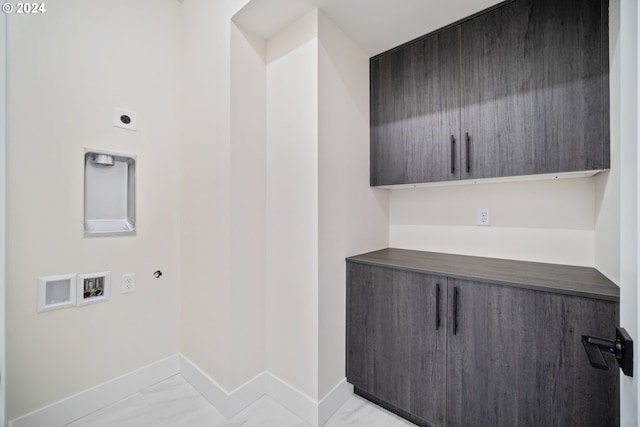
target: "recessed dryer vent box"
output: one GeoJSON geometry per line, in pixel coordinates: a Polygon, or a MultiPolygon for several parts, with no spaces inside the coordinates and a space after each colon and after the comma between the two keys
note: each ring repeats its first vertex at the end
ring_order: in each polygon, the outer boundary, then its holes
{"type": "Polygon", "coordinates": [[[38,312],[42,312],[70,307],[76,304],[76,274],[41,277],[39,278],[38,297],[38,312]]]}
{"type": "Polygon", "coordinates": [[[126,235],[134,235],[136,215],[135,209],[136,199],[136,157],[132,155],[85,148],[84,161],[84,237],[92,237],[126,235]]]}

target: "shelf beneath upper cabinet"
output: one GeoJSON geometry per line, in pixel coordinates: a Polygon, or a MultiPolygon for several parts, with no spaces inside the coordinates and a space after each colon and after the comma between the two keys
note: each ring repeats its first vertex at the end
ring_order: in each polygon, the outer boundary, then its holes
{"type": "Polygon", "coordinates": [[[605,170],[590,170],[592,171],[569,172],[550,174],[545,174],[518,176],[476,179],[450,181],[446,181],[423,183],[399,184],[395,185],[377,186],[373,188],[390,189],[402,189],[451,186],[470,185],[492,183],[518,182],[537,181],[544,181],[562,179],[571,179],[592,177],[605,170]]]}

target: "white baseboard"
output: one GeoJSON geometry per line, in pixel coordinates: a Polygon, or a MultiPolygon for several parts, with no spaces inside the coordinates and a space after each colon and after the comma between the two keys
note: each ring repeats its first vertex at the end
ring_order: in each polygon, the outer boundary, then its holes
{"type": "Polygon", "coordinates": [[[304,393],[269,372],[266,372],[266,394],[278,402],[290,411],[314,427],[319,427],[319,405],[317,401],[311,398],[304,393]]]}
{"type": "Polygon", "coordinates": [[[188,382],[197,390],[219,411],[227,418],[231,418],[265,394],[265,374],[260,374],[251,380],[232,391],[228,392],[214,380],[183,355],[180,355],[180,372],[187,382],[188,382]]]}
{"type": "Polygon", "coordinates": [[[227,418],[231,418],[240,412],[263,395],[268,395],[296,415],[314,427],[323,425],[346,401],[353,393],[353,387],[344,379],[339,383],[319,402],[313,399],[268,371],[263,372],[231,392],[227,391],[215,381],[184,356],[180,354],[180,369],[182,376],[227,418]]]}
{"type": "Polygon", "coordinates": [[[20,417],[9,422],[9,427],[41,427],[62,426],[136,393],[148,387],[179,373],[179,357],[175,355],[134,371],[52,404],[20,417]]]}
{"type": "Polygon", "coordinates": [[[337,384],[319,403],[319,419],[318,421],[320,426],[324,425],[334,413],[338,411],[354,393],[354,387],[347,382],[346,378],[345,378],[337,384]]]}
{"type": "Polygon", "coordinates": [[[266,393],[266,378],[265,373],[262,373],[237,388],[230,393],[229,409],[234,415],[242,411],[266,393]]]}
{"type": "Polygon", "coordinates": [[[318,402],[271,373],[266,372],[266,394],[271,397],[290,411],[314,427],[318,427],[324,425],[331,417],[353,394],[353,386],[348,383],[345,378],[341,381],[323,398],[318,402]]]}
{"type": "Polygon", "coordinates": [[[179,373],[217,409],[227,418],[231,418],[266,394],[296,415],[314,427],[322,426],[346,401],[353,393],[353,387],[343,379],[319,402],[267,371],[263,372],[232,391],[228,392],[214,380],[183,355],[179,354],[157,362],[20,417],[9,422],[9,427],[41,427],[62,426],[136,393],[148,387],[179,373]]]}

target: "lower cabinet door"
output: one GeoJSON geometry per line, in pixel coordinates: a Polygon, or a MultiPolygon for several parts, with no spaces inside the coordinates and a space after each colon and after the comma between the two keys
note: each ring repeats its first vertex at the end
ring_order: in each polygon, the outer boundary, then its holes
{"type": "Polygon", "coordinates": [[[445,425],[446,395],[445,333],[446,329],[446,278],[353,263],[347,263],[347,378],[359,394],[419,425],[428,426],[445,425]]]}
{"type": "Polygon", "coordinates": [[[607,360],[612,368],[608,371],[598,370],[591,367],[581,343],[581,335],[593,335],[611,339],[615,338],[615,327],[618,322],[618,305],[612,302],[454,279],[448,279],[449,328],[447,340],[447,417],[449,426],[619,426],[619,371],[614,359],[607,360]]]}

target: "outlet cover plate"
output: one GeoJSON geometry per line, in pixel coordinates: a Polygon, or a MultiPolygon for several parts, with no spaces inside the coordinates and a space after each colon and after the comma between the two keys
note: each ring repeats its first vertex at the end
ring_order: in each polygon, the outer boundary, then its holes
{"type": "Polygon", "coordinates": [[[135,273],[131,273],[127,274],[123,274],[122,277],[121,289],[121,293],[127,293],[134,292],[136,289],[135,277],[135,273]]]}
{"type": "Polygon", "coordinates": [[[488,208],[478,208],[477,225],[480,226],[489,226],[490,224],[490,209],[488,208]]]}
{"type": "Polygon", "coordinates": [[[114,107],[113,126],[125,129],[135,131],[137,130],[137,115],[135,111],[126,110],[121,108],[114,107]]]}

